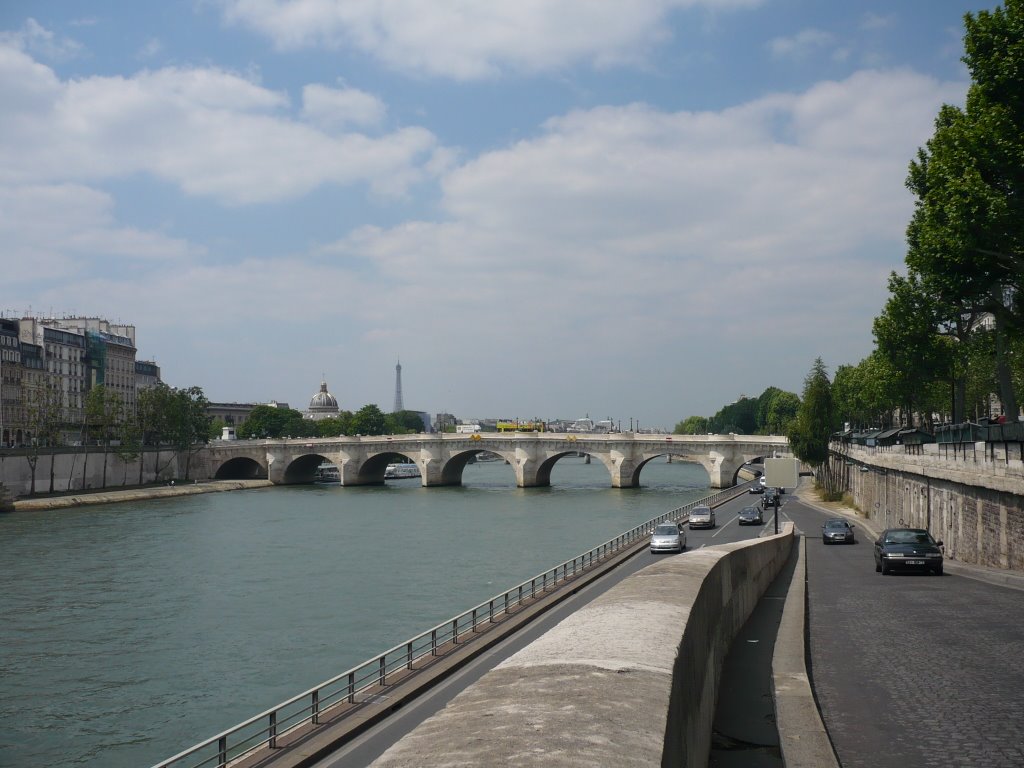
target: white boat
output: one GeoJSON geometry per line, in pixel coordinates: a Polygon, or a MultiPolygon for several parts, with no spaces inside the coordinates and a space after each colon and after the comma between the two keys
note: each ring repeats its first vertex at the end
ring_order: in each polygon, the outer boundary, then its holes
{"type": "Polygon", "coordinates": [[[415,478],[420,477],[420,472],[417,466],[412,463],[393,463],[387,465],[385,472],[385,479],[394,479],[415,478]]]}
{"type": "Polygon", "coordinates": [[[314,482],[320,484],[336,484],[341,482],[340,471],[338,467],[332,464],[320,464],[316,471],[314,482]]]}

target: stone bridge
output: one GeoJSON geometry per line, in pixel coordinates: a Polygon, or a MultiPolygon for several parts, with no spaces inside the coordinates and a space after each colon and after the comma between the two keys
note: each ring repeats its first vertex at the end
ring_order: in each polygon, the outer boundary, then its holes
{"type": "Polygon", "coordinates": [[[642,467],[654,458],[666,456],[703,465],[708,472],[711,487],[724,488],[735,485],[739,469],[747,461],[789,453],[788,440],[784,436],[706,435],[661,435],[630,433],[590,434],[514,433],[442,434],[273,440],[215,441],[193,461],[200,463],[194,476],[221,479],[266,478],[276,484],[313,483],[318,465],[326,461],[339,467],[342,485],[383,484],[386,466],[405,457],[418,466],[423,487],[461,485],[463,470],[476,454],[485,451],[497,454],[512,467],[518,487],[549,486],[552,468],[562,457],[583,454],[601,462],[608,471],[612,488],[638,487],[642,467]]]}

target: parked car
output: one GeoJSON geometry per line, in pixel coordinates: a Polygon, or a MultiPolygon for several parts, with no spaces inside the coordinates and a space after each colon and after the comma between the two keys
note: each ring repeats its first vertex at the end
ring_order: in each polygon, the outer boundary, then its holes
{"type": "Polygon", "coordinates": [[[682,552],[686,546],[686,535],[684,529],[676,522],[664,522],[657,525],[652,535],[650,546],[651,553],[666,552],[682,552]]]}
{"type": "Polygon", "coordinates": [[[764,521],[761,509],[754,506],[749,506],[742,508],[738,515],[738,525],[753,524],[763,524],[764,521]]]}
{"type": "Polygon", "coordinates": [[[837,543],[856,543],[854,528],[846,519],[828,519],[822,526],[822,540],[823,544],[837,543]]]}
{"type": "Polygon", "coordinates": [[[874,544],[875,571],[884,574],[897,571],[914,571],[933,572],[937,575],[942,575],[943,567],[942,540],[936,541],[926,529],[906,528],[894,528],[884,530],[874,544]]]}
{"type": "Polygon", "coordinates": [[[700,527],[705,528],[712,528],[716,527],[715,513],[709,506],[696,506],[691,511],[689,517],[689,527],[692,529],[700,527]]]}

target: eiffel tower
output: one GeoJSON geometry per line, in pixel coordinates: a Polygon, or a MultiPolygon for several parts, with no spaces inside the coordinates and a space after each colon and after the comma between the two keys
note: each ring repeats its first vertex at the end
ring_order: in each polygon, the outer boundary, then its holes
{"type": "Polygon", "coordinates": [[[400,361],[396,365],[396,378],[393,413],[397,413],[404,410],[401,374],[401,366],[400,361]]]}

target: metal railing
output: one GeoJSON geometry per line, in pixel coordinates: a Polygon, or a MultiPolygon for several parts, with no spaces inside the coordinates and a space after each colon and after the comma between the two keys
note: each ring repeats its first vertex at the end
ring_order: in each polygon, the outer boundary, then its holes
{"type": "Polygon", "coordinates": [[[595,565],[648,537],[658,524],[667,520],[686,522],[692,507],[700,505],[714,506],[747,492],[745,483],[681,506],[633,528],[594,548],[541,573],[322,683],[156,764],[152,768],[223,768],[264,748],[277,749],[279,740],[300,728],[318,726],[329,716],[336,723],[338,709],[348,704],[350,713],[361,704],[371,703],[384,686],[409,677],[412,670],[427,666],[431,659],[448,654],[513,610],[569,581],[595,565]],[[417,661],[425,662],[416,668],[417,661]]]}

